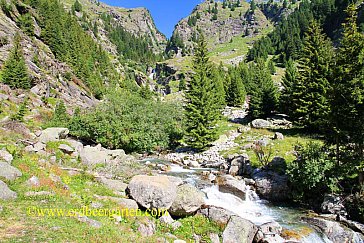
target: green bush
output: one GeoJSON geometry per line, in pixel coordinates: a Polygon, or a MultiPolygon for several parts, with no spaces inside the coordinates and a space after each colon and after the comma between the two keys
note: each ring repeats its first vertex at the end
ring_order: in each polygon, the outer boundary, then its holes
{"type": "Polygon", "coordinates": [[[128,92],[115,92],[112,94],[107,95],[106,101],[98,106],[95,110],[85,114],[75,113],[68,126],[71,132],[71,134],[82,139],[99,143],[106,147],[113,149],[121,148],[129,152],[148,152],[161,149],[165,149],[174,145],[181,138],[182,130],[182,108],[175,105],[165,103],[151,99],[146,99],[137,94],[132,94],[128,92]]]}
{"type": "Polygon", "coordinates": [[[349,218],[352,220],[364,223],[364,197],[363,193],[358,193],[351,195],[346,199],[345,206],[348,212],[349,218]]]}
{"type": "Polygon", "coordinates": [[[311,142],[304,146],[300,145],[296,145],[296,159],[292,163],[288,164],[287,173],[289,175],[294,197],[299,200],[306,199],[315,199],[319,200],[318,195],[324,195],[325,192],[334,191],[336,187],[336,181],[332,175],[332,171],[334,167],[334,162],[330,158],[328,153],[325,148],[319,142],[311,142]]]}

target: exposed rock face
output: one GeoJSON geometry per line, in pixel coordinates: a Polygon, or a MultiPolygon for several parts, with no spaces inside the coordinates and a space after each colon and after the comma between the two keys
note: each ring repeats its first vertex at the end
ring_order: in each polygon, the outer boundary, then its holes
{"type": "Polygon", "coordinates": [[[257,192],[262,198],[273,201],[283,201],[287,200],[289,195],[288,178],[286,175],[280,175],[277,173],[272,171],[264,170],[257,170],[253,175],[253,179],[255,180],[256,184],[256,188],[257,192]]]}
{"type": "Polygon", "coordinates": [[[156,225],[150,220],[148,219],[144,222],[140,222],[139,225],[138,230],[141,234],[143,236],[148,237],[146,236],[151,236],[155,233],[156,229],[156,225]]]}
{"type": "Polygon", "coordinates": [[[180,185],[177,189],[177,196],[169,210],[169,211],[172,215],[179,216],[186,216],[194,214],[204,203],[204,194],[196,188],[193,186],[189,184],[182,184],[184,185],[180,185]]]}
{"type": "Polygon", "coordinates": [[[244,154],[243,155],[232,158],[230,163],[229,174],[235,176],[239,175],[241,176],[246,175],[250,176],[253,170],[251,165],[250,162],[248,155],[244,154]]]}
{"type": "Polygon", "coordinates": [[[257,34],[264,28],[268,27],[269,23],[263,13],[258,8],[253,14],[249,10],[249,4],[244,1],[241,1],[241,6],[232,11],[228,8],[224,9],[222,7],[222,3],[218,1],[218,12],[216,21],[213,18],[213,12],[209,13],[208,10],[214,8],[216,2],[204,1],[195,8],[190,16],[181,20],[176,26],[173,34],[180,36],[187,48],[192,48],[193,44],[193,40],[196,35],[198,36],[197,27],[201,30],[208,40],[215,45],[228,42],[234,37],[239,36],[251,36],[257,34]],[[196,24],[192,25],[188,23],[188,18],[196,18],[196,24]],[[196,17],[200,14],[200,18],[196,17]]]}
{"type": "Polygon", "coordinates": [[[268,222],[258,226],[258,231],[255,236],[254,241],[255,242],[285,242],[285,241],[280,235],[282,231],[282,227],[276,222],[268,222]]]}
{"type": "Polygon", "coordinates": [[[3,200],[8,200],[17,198],[17,193],[13,191],[8,188],[7,184],[6,184],[2,181],[0,181],[0,199],[3,200]]]}
{"type": "Polygon", "coordinates": [[[22,173],[16,168],[12,166],[5,162],[0,162],[0,178],[4,178],[7,180],[11,181],[15,180],[19,177],[22,176],[22,173]]]}
{"type": "Polygon", "coordinates": [[[241,218],[237,216],[231,216],[231,217],[223,233],[223,243],[237,243],[235,242],[244,243],[252,243],[256,234],[258,230],[258,229],[253,223],[247,220],[241,218]]]}
{"type": "Polygon", "coordinates": [[[340,223],[320,218],[303,217],[302,219],[308,223],[319,228],[333,243],[352,242],[363,242],[364,240],[364,236],[344,227],[344,226],[340,225],[340,223]],[[354,239],[358,239],[359,237],[360,241],[354,241],[354,239]]]}
{"type": "Polygon", "coordinates": [[[134,199],[140,205],[145,208],[150,209],[168,209],[171,207],[177,196],[177,186],[181,183],[176,183],[177,180],[171,179],[167,176],[151,176],[139,175],[133,177],[128,186],[127,191],[130,197],[134,199]]]}
{"type": "Polygon", "coordinates": [[[114,162],[116,163],[119,161],[129,160],[132,159],[130,156],[126,155],[124,151],[122,150],[109,150],[101,147],[101,145],[100,145],[93,147],[89,146],[85,146],[80,152],[80,154],[81,162],[89,167],[92,167],[98,164],[109,164],[114,162]]]}
{"type": "Polygon", "coordinates": [[[114,191],[121,192],[121,193],[125,193],[125,191],[128,185],[120,180],[116,180],[110,179],[103,177],[99,178],[98,181],[104,185],[106,187],[114,191]]]}

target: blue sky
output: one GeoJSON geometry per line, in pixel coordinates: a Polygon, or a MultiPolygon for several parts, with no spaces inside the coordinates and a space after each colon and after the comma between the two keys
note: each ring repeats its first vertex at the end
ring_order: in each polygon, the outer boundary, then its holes
{"type": "Polygon", "coordinates": [[[178,22],[181,19],[189,15],[193,9],[196,5],[202,2],[202,0],[100,0],[104,2],[109,5],[129,8],[138,7],[145,7],[150,10],[155,22],[157,28],[169,38],[172,34],[174,27],[178,22]]]}

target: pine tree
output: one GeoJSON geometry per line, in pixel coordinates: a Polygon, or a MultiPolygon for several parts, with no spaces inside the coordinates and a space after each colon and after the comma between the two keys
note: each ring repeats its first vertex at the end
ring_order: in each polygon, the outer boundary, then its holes
{"type": "Polygon", "coordinates": [[[230,69],[229,72],[229,85],[227,95],[226,93],[227,101],[228,105],[237,107],[243,105],[245,101],[245,96],[246,94],[244,85],[242,79],[240,75],[236,69],[230,69]]]}
{"type": "Polygon", "coordinates": [[[220,108],[215,96],[216,88],[215,84],[211,78],[212,68],[208,56],[207,44],[202,34],[201,34],[198,41],[193,61],[193,67],[194,75],[189,83],[187,92],[186,93],[186,97],[187,103],[185,107],[186,123],[185,141],[190,147],[200,150],[206,148],[210,143],[216,139],[216,133],[215,126],[220,112],[220,108]]]}
{"type": "Polygon", "coordinates": [[[256,5],[255,1],[253,0],[251,0],[250,3],[250,11],[254,13],[254,11],[255,11],[257,6],[256,5]]]}
{"type": "Polygon", "coordinates": [[[342,145],[351,144],[346,148],[351,150],[352,157],[349,164],[351,169],[360,168],[355,166],[363,165],[364,133],[364,54],[364,35],[358,31],[357,20],[357,11],[355,5],[350,5],[346,11],[348,17],[343,27],[344,31],[338,52],[334,71],[333,90],[330,100],[331,113],[330,116],[330,124],[333,129],[326,135],[331,143],[336,144],[337,151],[337,158],[338,164],[342,159],[340,156],[340,149],[342,145]]]}
{"type": "Polygon", "coordinates": [[[250,97],[249,108],[250,115],[254,118],[270,116],[269,115],[276,109],[278,101],[277,94],[277,89],[273,82],[271,75],[265,64],[265,61],[262,59],[258,59],[256,64],[252,64],[250,67],[251,76],[251,80],[249,86],[250,97]]]}
{"type": "Polygon", "coordinates": [[[20,43],[21,38],[19,33],[17,33],[14,38],[14,47],[5,63],[2,76],[2,83],[9,85],[13,90],[18,88],[23,89],[30,89],[31,85],[31,82],[29,77],[22,50],[20,43]]]}
{"type": "Polygon", "coordinates": [[[295,104],[293,100],[293,91],[295,88],[297,80],[298,72],[297,68],[291,58],[286,64],[286,69],[285,74],[282,81],[283,89],[280,96],[280,100],[279,102],[280,106],[280,110],[284,113],[289,114],[287,115],[292,116],[292,112],[296,109],[295,104]]]}
{"type": "Polygon", "coordinates": [[[11,120],[15,121],[22,122],[24,121],[24,117],[27,111],[28,99],[29,98],[25,98],[23,102],[21,104],[19,108],[19,109],[16,114],[14,114],[11,118],[11,120]]]}
{"type": "Polygon", "coordinates": [[[268,68],[271,74],[273,75],[277,72],[276,71],[275,65],[272,59],[270,59],[268,63],[268,68]]]}
{"type": "Polygon", "coordinates": [[[303,125],[311,129],[320,129],[325,123],[329,110],[329,105],[327,99],[327,95],[329,84],[330,66],[333,54],[332,45],[323,33],[317,22],[312,22],[308,30],[305,35],[304,44],[299,62],[299,71],[298,84],[295,88],[294,93],[295,103],[298,107],[294,112],[294,117],[298,119],[303,125]]]}

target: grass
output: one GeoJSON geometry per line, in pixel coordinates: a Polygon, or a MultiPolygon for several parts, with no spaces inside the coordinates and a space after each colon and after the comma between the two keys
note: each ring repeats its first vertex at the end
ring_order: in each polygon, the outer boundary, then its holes
{"type": "MultiPolygon", "coordinates": [[[[199,235],[209,243],[208,235],[212,232],[221,233],[221,229],[202,216],[196,216],[179,219],[183,226],[176,231],[166,225],[161,224],[158,219],[151,216],[133,217],[126,217],[118,224],[113,217],[106,216],[88,216],[102,223],[102,228],[91,228],[87,223],[79,222],[76,217],[56,216],[49,215],[39,216],[29,215],[29,212],[33,213],[34,208],[39,209],[61,209],[65,210],[80,209],[85,206],[91,207],[91,203],[101,203],[103,209],[118,209],[120,206],[114,200],[102,199],[96,196],[120,197],[96,180],[95,176],[84,172],[70,174],[62,169],[56,164],[41,161],[48,159],[39,155],[26,153],[18,146],[13,153],[15,157],[12,165],[21,170],[23,176],[12,182],[6,182],[10,188],[18,193],[18,199],[9,201],[0,201],[3,210],[0,210],[0,238],[2,242],[84,242],[86,238],[88,242],[160,242],[160,237],[168,239],[167,232],[189,242],[193,239],[193,232],[199,235]],[[138,225],[148,220],[156,223],[156,233],[150,237],[142,237],[138,230],[138,225]],[[30,191],[43,191],[52,192],[54,195],[25,197],[25,193],[30,191]],[[31,187],[25,182],[33,176],[39,177],[40,185],[36,187],[31,187]]],[[[46,149],[52,153],[58,153],[59,142],[49,142],[46,149]]],[[[3,144],[2,136],[0,132],[0,140],[3,144]]]]}
{"type": "Polygon", "coordinates": [[[311,141],[322,141],[314,136],[302,134],[300,130],[294,129],[283,129],[279,130],[284,136],[284,140],[271,140],[274,136],[275,131],[266,129],[252,129],[240,135],[235,141],[239,146],[231,150],[222,152],[222,155],[226,157],[231,154],[241,154],[245,153],[248,155],[253,166],[257,167],[261,166],[253,149],[249,148],[244,148],[245,145],[253,144],[257,140],[264,138],[270,139],[270,146],[272,154],[270,160],[277,156],[285,159],[287,163],[292,162],[295,158],[294,153],[294,146],[298,143],[305,144],[311,141]]]}

